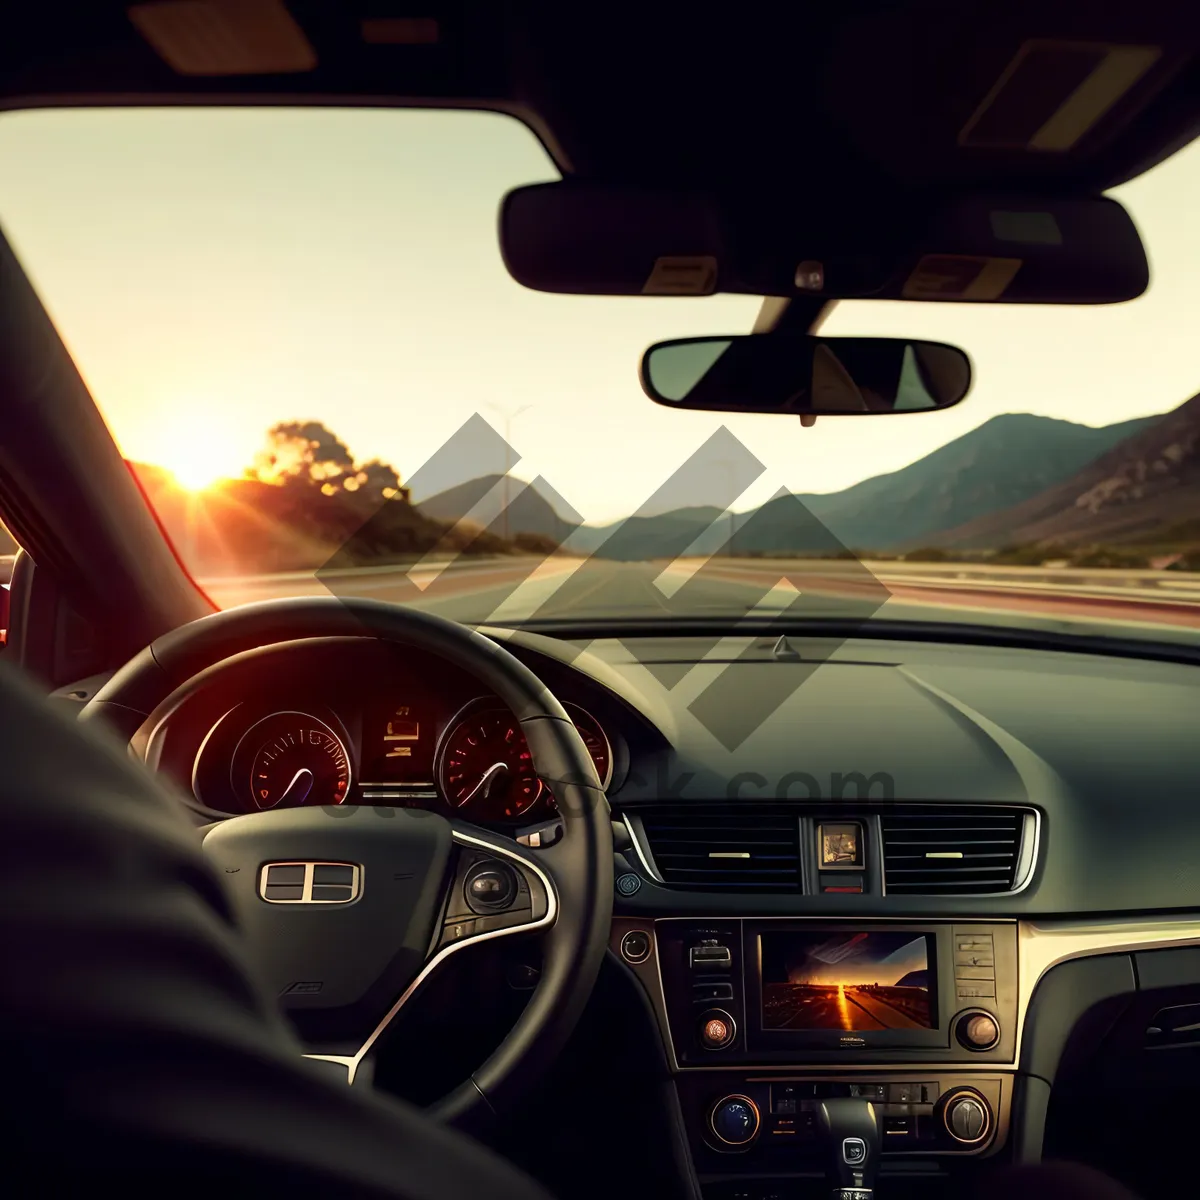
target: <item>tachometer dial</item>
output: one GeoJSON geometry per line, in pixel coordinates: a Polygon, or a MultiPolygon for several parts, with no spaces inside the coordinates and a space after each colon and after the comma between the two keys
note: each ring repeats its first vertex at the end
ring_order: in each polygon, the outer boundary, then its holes
{"type": "MultiPolygon", "coordinates": [[[[438,750],[437,777],[442,794],[451,806],[468,811],[475,819],[501,821],[517,818],[531,809],[541,796],[546,795],[553,808],[553,799],[535,773],[528,746],[519,723],[506,708],[483,701],[470,706],[451,726],[438,750]]],[[[613,758],[609,741],[602,727],[590,713],[569,703],[566,707],[594,762],[602,785],[607,788],[612,776],[613,758]]]]}
{"type": "Polygon", "coordinates": [[[259,721],[245,733],[234,752],[232,770],[234,788],[241,795],[248,786],[252,806],[257,809],[339,804],[345,800],[350,788],[351,772],[349,758],[343,742],[325,722],[303,712],[277,712],[259,721]]]}
{"type": "Polygon", "coordinates": [[[479,709],[457,721],[449,731],[440,752],[438,776],[444,796],[452,806],[470,811],[472,817],[484,820],[512,819],[527,811],[537,800],[542,790],[542,783],[536,774],[525,738],[515,717],[506,708],[488,707],[479,709]]]}

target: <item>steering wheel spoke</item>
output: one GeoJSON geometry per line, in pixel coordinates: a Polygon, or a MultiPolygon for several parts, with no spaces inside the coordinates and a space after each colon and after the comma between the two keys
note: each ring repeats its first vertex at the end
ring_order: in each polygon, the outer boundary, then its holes
{"type": "MultiPolygon", "coordinates": [[[[593,760],[563,706],[525,665],[488,637],[432,614],[367,600],[326,597],[262,602],[206,617],[159,640],[120,670],[87,706],[86,720],[116,712],[144,717],[130,744],[147,759],[156,729],[185,715],[227,671],[249,669],[265,647],[314,638],[368,638],[421,647],[458,666],[491,690],[521,722],[537,773],[554,787],[563,835],[541,850],[431,812],[368,806],[280,807],[216,821],[206,827],[203,845],[226,888],[259,974],[319,1060],[346,1071],[351,1083],[365,1080],[372,1049],[401,1009],[448,956],[484,940],[536,932],[544,935],[543,967],[536,987],[508,1037],[472,1076],[429,1111],[436,1118],[469,1127],[514,1103],[531,1080],[548,1068],[581,1013],[607,948],[612,908],[612,835],[607,803],[593,760]]],[[[284,794],[298,797],[312,782],[297,771],[284,794]]]]}
{"type": "Polygon", "coordinates": [[[557,891],[550,872],[534,856],[510,840],[461,822],[452,822],[452,836],[458,851],[453,876],[449,884],[441,929],[431,959],[431,966],[446,948],[494,937],[542,929],[554,923],[559,907],[557,891]]]}

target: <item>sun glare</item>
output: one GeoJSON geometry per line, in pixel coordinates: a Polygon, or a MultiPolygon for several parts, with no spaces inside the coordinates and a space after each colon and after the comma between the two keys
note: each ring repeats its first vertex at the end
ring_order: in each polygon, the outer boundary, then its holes
{"type": "Polygon", "coordinates": [[[193,492],[200,492],[212,486],[222,477],[222,473],[210,463],[198,459],[184,463],[177,463],[169,469],[173,477],[182,489],[193,492]]]}
{"type": "Polygon", "coordinates": [[[176,419],[156,437],[157,451],[151,451],[153,464],[167,470],[181,489],[194,493],[205,491],[222,479],[239,476],[249,459],[244,455],[239,455],[226,430],[198,416],[176,419]]]}

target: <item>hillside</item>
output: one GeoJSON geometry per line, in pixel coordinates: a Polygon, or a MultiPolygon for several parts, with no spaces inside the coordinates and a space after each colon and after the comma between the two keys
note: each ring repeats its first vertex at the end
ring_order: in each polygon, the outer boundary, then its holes
{"type": "Polygon", "coordinates": [[[1171,529],[1200,518],[1200,394],[1151,425],[1138,430],[1069,478],[1049,487],[1024,502],[949,529],[935,539],[937,544],[965,549],[1040,542],[1065,545],[1138,543],[1151,544],[1163,540],[1171,529]]]}
{"type": "Polygon", "coordinates": [[[502,475],[490,475],[468,481],[438,493],[414,505],[418,513],[441,523],[454,523],[469,512],[480,525],[514,537],[519,534],[536,535],[561,543],[580,523],[580,518],[551,486],[539,478],[531,483],[512,477],[505,492],[502,475]],[[507,518],[501,513],[507,503],[507,518]]]}
{"type": "Polygon", "coordinates": [[[938,531],[1018,504],[1077,471],[1131,434],[1153,423],[1154,417],[1096,428],[1063,420],[1024,414],[999,415],[900,471],[876,477],[834,495],[801,497],[810,510],[845,546],[880,550],[922,544],[938,531]]]}
{"type": "MultiPolygon", "coordinates": [[[[1149,427],[1158,418],[1147,418],[1098,428],[1029,414],[1000,415],[897,472],[874,477],[835,494],[782,495],[729,521],[716,506],[697,506],[650,517],[634,517],[602,527],[584,525],[575,531],[566,545],[577,552],[626,561],[676,557],[689,547],[697,554],[721,552],[732,532],[737,554],[835,553],[840,547],[877,551],[930,543],[938,531],[1019,504],[1069,476],[1130,435],[1149,427]]],[[[570,510],[540,479],[530,486],[514,480],[508,527],[512,534],[527,531],[561,539],[572,524],[558,515],[570,510]]],[[[422,514],[449,521],[488,485],[487,517],[495,521],[503,495],[497,475],[452,488],[419,504],[422,514]]]]}
{"type": "MultiPolygon", "coordinates": [[[[191,569],[201,575],[259,573],[411,560],[440,545],[448,534],[445,525],[416,510],[400,497],[385,502],[360,492],[326,496],[311,488],[273,485],[250,479],[227,479],[195,495],[179,488],[168,471],[132,461],[129,465],[173,543],[191,569]]],[[[457,540],[456,548],[471,553],[506,553],[512,548],[500,539],[471,530],[457,540]]]]}

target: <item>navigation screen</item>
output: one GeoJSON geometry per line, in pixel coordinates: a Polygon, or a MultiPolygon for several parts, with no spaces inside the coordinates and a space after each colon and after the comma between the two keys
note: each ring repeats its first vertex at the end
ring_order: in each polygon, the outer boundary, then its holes
{"type": "Polygon", "coordinates": [[[767,1030],[843,1030],[932,1029],[929,935],[906,932],[870,932],[808,933],[781,931],[761,934],[763,1028],[767,1030]]]}

